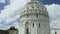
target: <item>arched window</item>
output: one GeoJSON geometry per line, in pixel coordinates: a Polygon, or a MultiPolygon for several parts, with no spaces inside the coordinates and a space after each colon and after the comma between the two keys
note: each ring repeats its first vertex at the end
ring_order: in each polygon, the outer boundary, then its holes
{"type": "Polygon", "coordinates": [[[38,19],[38,14],[36,14],[36,15],[38,19]]]}
{"type": "Polygon", "coordinates": [[[39,22],[39,26],[40,28],[40,24],[39,22]]]}
{"type": "Polygon", "coordinates": [[[30,15],[27,15],[27,19],[29,16],[30,15]]]}
{"type": "Polygon", "coordinates": [[[57,34],[56,30],[55,33],[56,34],[57,34]]]}
{"type": "Polygon", "coordinates": [[[34,28],[34,24],[33,22],[33,26],[34,28]]]}

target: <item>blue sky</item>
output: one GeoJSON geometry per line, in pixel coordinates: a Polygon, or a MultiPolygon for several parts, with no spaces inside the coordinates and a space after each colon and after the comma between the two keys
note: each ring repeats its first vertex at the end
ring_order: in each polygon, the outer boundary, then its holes
{"type": "MultiPolygon", "coordinates": [[[[41,0],[42,3],[44,4],[48,4],[48,5],[53,3],[58,4],[60,4],[60,0],[41,0]]],[[[40,0],[39,0],[39,1],[40,1],[40,0]]]]}
{"type": "Polygon", "coordinates": [[[2,3],[1,1],[0,6],[0,11],[4,9],[4,5],[5,6],[9,4],[9,2],[10,1],[6,0],[2,3]],[[4,2],[5,2],[5,3],[4,4],[4,2]]]}
{"type": "MultiPolygon", "coordinates": [[[[0,0],[0,26],[1,28],[0,29],[6,29],[9,28],[10,26],[15,26],[17,28],[19,27],[18,24],[19,24],[19,13],[20,13],[20,10],[29,0],[25,0],[23,1],[23,0],[0,0]],[[21,5],[21,4],[23,4],[21,5]],[[5,28],[5,27],[7,27],[5,28]],[[17,27],[16,26],[17,26],[17,27]]],[[[58,28],[60,27],[60,0],[38,0],[39,2],[42,2],[45,6],[46,7],[49,14],[49,17],[50,17],[50,25],[51,27],[58,28]]]]}

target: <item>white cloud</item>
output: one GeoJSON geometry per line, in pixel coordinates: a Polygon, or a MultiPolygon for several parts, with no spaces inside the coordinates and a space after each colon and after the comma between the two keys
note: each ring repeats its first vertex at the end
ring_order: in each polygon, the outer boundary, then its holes
{"type": "Polygon", "coordinates": [[[5,0],[0,0],[0,3],[5,3],[5,0]]]}
{"type": "Polygon", "coordinates": [[[12,26],[15,26],[15,28],[19,29],[19,22],[15,22],[12,26]]]}
{"type": "Polygon", "coordinates": [[[50,16],[55,15],[60,12],[60,5],[58,4],[53,4],[51,5],[46,5],[46,7],[50,15],[50,16]]]}
{"type": "Polygon", "coordinates": [[[60,5],[58,4],[53,4],[51,5],[46,5],[46,7],[48,11],[50,17],[50,21],[51,25],[50,23],[51,27],[58,28],[60,27],[60,25],[58,25],[60,22],[60,5]]]}
{"type": "Polygon", "coordinates": [[[5,6],[5,9],[1,11],[1,14],[0,14],[0,19],[1,20],[0,23],[2,23],[3,22],[3,24],[10,24],[16,22],[16,19],[19,19],[19,16],[18,16],[20,12],[20,10],[28,1],[25,0],[23,1],[23,0],[10,0],[11,3],[10,3],[10,5],[5,6]],[[3,22],[4,21],[4,22],[3,22]]]}
{"type": "Polygon", "coordinates": [[[22,8],[27,1],[26,0],[22,1],[24,0],[14,0],[13,3],[9,4],[11,5],[6,6],[4,10],[1,11],[1,15],[5,16],[6,18],[15,16],[18,12],[19,14],[19,11],[16,11],[22,8]],[[15,14],[15,15],[14,16],[14,14],[15,14]]]}
{"type": "Polygon", "coordinates": [[[11,22],[11,24],[15,22],[17,22],[17,19],[19,22],[19,19],[20,15],[16,15],[15,17],[11,18],[5,20],[5,24],[10,24],[11,22]]]}

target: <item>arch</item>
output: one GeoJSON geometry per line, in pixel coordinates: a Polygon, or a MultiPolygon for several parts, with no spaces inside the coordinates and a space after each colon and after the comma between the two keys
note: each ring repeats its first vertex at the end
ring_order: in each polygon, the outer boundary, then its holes
{"type": "Polygon", "coordinates": [[[26,22],[25,25],[25,33],[28,34],[29,34],[29,22],[26,22]]]}

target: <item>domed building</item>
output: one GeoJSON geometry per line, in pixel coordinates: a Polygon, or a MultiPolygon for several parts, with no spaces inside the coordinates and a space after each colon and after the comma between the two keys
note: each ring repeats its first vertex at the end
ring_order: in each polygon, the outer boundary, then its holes
{"type": "Polygon", "coordinates": [[[25,5],[22,9],[20,13],[20,34],[50,34],[50,29],[49,20],[49,16],[47,10],[42,3],[37,1],[38,0],[29,0],[31,1],[26,4],[25,5]]]}
{"type": "Polygon", "coordinates": [[[9,34],[18,34],[18,30],[14,27],[10,27],[10,29],[8,29],[9,34]]]}

